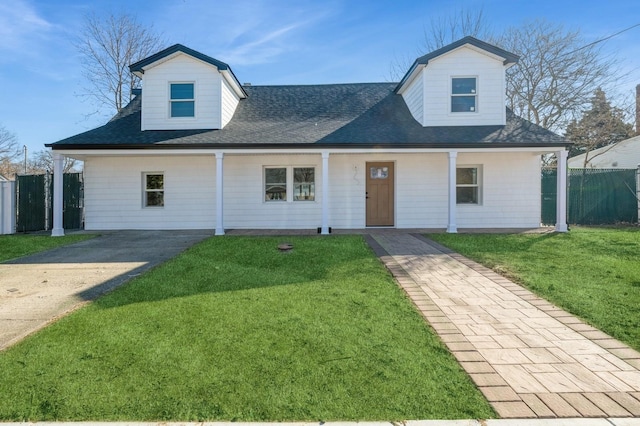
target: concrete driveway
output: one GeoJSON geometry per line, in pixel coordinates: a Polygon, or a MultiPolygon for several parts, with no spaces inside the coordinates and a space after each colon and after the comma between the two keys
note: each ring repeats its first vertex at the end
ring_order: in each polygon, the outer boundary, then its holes
{"type": "Polygon", "coordinates": [[[0,264],[0,351],[53,321],[149,269],[175,256],[200,241],[212,235],[213,231],[203,230],[189,231],[131,231],[101,232],[99,237],[78,243],[54,249],[0,264]]]}

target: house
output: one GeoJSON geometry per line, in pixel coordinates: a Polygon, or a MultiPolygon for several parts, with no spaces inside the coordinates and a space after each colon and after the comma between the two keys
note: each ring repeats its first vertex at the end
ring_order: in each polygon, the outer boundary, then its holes
{"type": "MultiPolygon", "coordinates": [[[[634,169],[639,167],[640,163],[640,136],[636,136],[611,145],[596,149],[588,153],[588,160],[585,168],[608,169],[634,169]]],[[[568,159],[568,167],[573,168],[583,168],[586,154],[581,154],[568,159]]]]}
{"type": "MultiPolygon", "coordinates": [[[[325,235],[332,229],[360,229],[369,227],[440,228],[454,233],[459,228],[528,228],[540,226],[540,157],[545,154],[557,152],[561,171],[566,169],[567,142],[559,136],[514,115],[505,105],[505,69],[518,63],[518,56],[469,36],[417,59],[399,83],[378,83],[270,86],[241,85],[228,64],[178,44],[129,66],[142,80],[142,88],[128,106],[102,127],[47,145],[53,149],[56,178],[66,156],[84,161],[85,228],[89,230],[132,229],[215,229],[216,236],[228,229],[318,229],[325,235]]],[[[62,235],[62,183],[54,180],[54,235],[62,235]]],[[[565,180],[559,178],[558,231],[566,231],[565,180]]]]}

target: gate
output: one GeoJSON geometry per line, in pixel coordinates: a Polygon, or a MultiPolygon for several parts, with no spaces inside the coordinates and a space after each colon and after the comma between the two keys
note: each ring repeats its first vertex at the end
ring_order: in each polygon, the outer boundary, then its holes
{"type": "MultiPolygon", "coordinates": [[[[28,175],[16,176],[16,232],[31,232],[51,229],[53,221],[52,209],[53,201],[53,174],[42,174],[38,175],[28,175]]],[[[82,227],[83,205],[83,186],[82,173],[64,173],[63,178],[63,228],[68,229],[78,229],[82,227]]]]}

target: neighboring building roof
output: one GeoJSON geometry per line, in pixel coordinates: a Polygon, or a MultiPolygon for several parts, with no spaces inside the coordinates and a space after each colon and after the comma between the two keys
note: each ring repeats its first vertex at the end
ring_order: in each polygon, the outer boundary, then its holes
{"type": "Polygon", "coordinates": [[[402,97],[393,91],[397,83],[362,83],[350,84],[283,86],[249,86],[245,88],[249,96],[240,102],[231,121],[221,130],[153,130],[141,131],[140,95],[104,126],[48,145],[56,149],[152,148],[201,147],[329,147],[487,147],[565,146],[569,143],[560,136],[516,116],[508,109],[506,125],[483,126],[423,127],[413,118],[402,97]]]}
{"type": "Polygon", "coordinates": [[[181,44],[176,44],[129,66],[130,72],[138,74],[144,74],[144,68],[156,62],[180,52],[186,54],[216,67],[220,71],[228,71],[246,97],[246,93],[228,64],[189,48],[181,44]]]}
{"type": "MultiPolygon", "coordinates": [[[[589,160],[586,168],[611,168],[630,169],[637,168],[640,164],[640,136],[636,136],[631,138],[621,141],[613,145],[606,146],[589,152],[588,156],[589,160]]],[[[568,167],[573,168],[583,168],[584,164],[585,154],[581,154],[568,159],[568,167]]]]}
{"type": "Polygon", "coordinates": [[[395,90],[399,90],[400,88],[419,65],[427,65],[431,60],[436,58],[456,49],[468,44],[500,57],[504,59],[503,63],[504,65],[517,63],[519,59],[519,56],[498,47],[477,39],[471,36],[467,36],[463,38],[443,47],[418,58],[414,62],[407,72],[398,84],[395,90]]]}

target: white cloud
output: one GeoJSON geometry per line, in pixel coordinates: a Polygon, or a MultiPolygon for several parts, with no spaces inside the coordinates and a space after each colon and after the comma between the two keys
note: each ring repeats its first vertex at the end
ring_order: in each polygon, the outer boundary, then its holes
{"type": "Polygon", "coordinates": [[[22,51],[29,48],[33,40],[38,38],[52,29],[53,25],[39,15],[33,7],[25,1],[19,0],[10,2],[0,3],[0,50],[5,51],[22,51]]]}
{"type": "Polygon", "coordinates": [[[305,32],[312,30],[322,21],[337,13],[340,0],[315,1],[271,0],[266,1],[254,0],[235,0],[232,7],[221,7],[215,2],[199,0],[187,0],[178,4],[173,4],[162,12],[155,14],[156,22],[160,28],[164,28],[170,33],[183,39],[171,41],[184,43],[233,65],[248,65],[272,62],[281,54],[304,48],[305,32]],[[171,16],[171,21],[166,20],[165,16],[171,16]]]}

